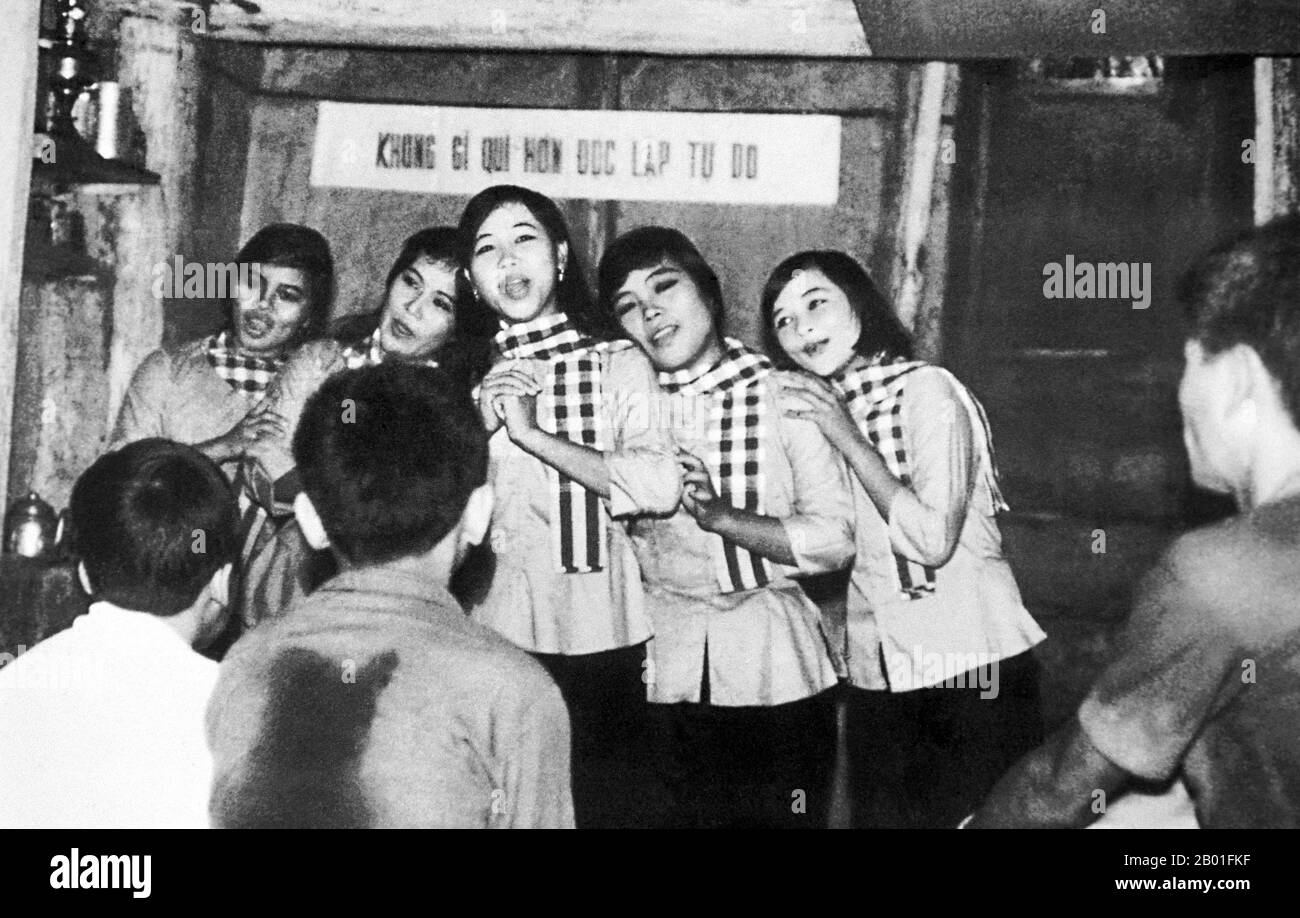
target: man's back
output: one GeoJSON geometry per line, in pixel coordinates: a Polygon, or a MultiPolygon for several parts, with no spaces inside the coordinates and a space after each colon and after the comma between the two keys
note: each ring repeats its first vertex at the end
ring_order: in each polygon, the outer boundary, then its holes
{"type": "Polygon", "coordinates": [[[0,670],[0,722],[6,726],[0,745],[0,826],[87,828],[199,828],[207,826],[206,800],[213,767],[203,738],[203,713],[217,677],[217,665],[195,653],[165,621],[149,613],[128,611],[100,602],[65,631],[51,637],[0,670]]]}
{"type": "Polygon", "coordinates": [[[1182,536],[1144,583],[1117,659],[1102,675],[1080,712],[1080,719],[1093,744],[1112,761],[1139,777],[1162,781],[1180,767],[1194,799],[1202,827],[1300,826],[1300,496],[1257,507],[1253,512],[1182,536]]]}
{"type": "Polygon", "coordinates": [[[444,588],[433,581],[382,565],[346,570],[289,611],[283,619],[265,623],[236,644],[225,660],[209,711],[208,734],[217,764],[211,807],[214,824],[228,826],[441,827],[571,827],[568,717],[559,693],[540,666],[510,644],[469,621],[444,588]]]}

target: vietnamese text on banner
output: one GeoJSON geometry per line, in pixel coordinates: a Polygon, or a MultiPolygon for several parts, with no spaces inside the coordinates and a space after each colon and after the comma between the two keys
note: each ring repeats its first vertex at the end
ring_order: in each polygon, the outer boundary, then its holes
{"type": "Polygon", "coordinates": [[[491,184],[520,184],[557,198],[782,205],[792,204],[833,206],[838,199],[841,119],[824,115],[654,112],[595,110],[499,109],[320,102],[311,173],[312,185],[471,196],[491,184]]]}

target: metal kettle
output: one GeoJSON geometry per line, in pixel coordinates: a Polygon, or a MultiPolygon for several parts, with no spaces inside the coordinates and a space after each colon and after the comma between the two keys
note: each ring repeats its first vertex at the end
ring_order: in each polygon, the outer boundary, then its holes
{"type": "Polygon", "coordinates": [[[4,518],[4,551],[32,558],[53,556],[58,540],[59,519],[53,508],[32,490],[26,497],[16,500],[8,509],[4,518]]]}

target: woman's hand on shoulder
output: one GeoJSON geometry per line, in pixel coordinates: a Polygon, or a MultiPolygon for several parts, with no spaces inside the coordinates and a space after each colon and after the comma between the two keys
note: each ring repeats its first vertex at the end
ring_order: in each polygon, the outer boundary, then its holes
{"type": "Polygon", "coordinates": [[[791,371],[778,371],[772,375],[776,383],[778,402],[785,416],[808,420],[816,424],[830,443],[841,451],[845,451],[854,440],[860,437],[858,426],[838,396],[825,381],[809,374],[791,371]]]}
{"type": "Polygon", "coordinates": [[[301,344],[290,353],[281,374],[306,374],[314,378],[341,368],[344,344],[334,339],[325,338],[309,340],[301,344]]]}

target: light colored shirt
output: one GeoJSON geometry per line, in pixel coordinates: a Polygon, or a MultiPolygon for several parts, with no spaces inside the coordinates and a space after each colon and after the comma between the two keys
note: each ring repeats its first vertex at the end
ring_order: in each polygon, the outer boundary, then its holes
{"type": "Polygon", "coordinates": [[[66,630],[52,636],[0,669],[0,826],[66,828],[207,828],[207,802],[213,766],[202,732],[204,712],[217,677],[217,664],[197,654],[163,618],[97,601],[66,630]]]}
{"type": "MultiPolygon", "coordinates": [[[[763,514],[779,519],[789,537],[797,564],[791,567],[769,561],[773,578],[766,587],[723,594],[714,562],[714,535],[703,530],[680,504],[670,516],[636,516],[628,525],[641,566],[655,635],[649,654],[649,699],[656,703],[699,702],[707,644],[711,704],[726,706],[776,705],[805,698],[836,684],[836,673],[816,608],[793,577],[842,569],[851,563],[853,552],[853,506],[842,461],[812,422],[784,417],[770,387],[762,387],[771,438],[765,451],[763,514]]],[[[707,455],[711,396],[674,396],[674,408],[664,411],[677,444],[701,458],[707,455]]],[[[628,468],[611,465],[615,488],[624,494],[624,507],[646,509],[654,497],[628,468]]]]}
{"type": "Polygon", "coordinates": [[[862,688],[906,691],[940,683],[976,667],[1022,653],[1046,638],[1023,605],[1011,568],[1004,558],[987,474],[989,452],[983,441],[983,428],[949,373],[937,367],[925,367],[910,373],[901,398],[901,428],[913,484],[896,494],[885,521],[855,475],[851,476],[856,514],[856,557],[848,592],[846,654],[851,681],[862,688]],[[911,600],[901,598],[895,576],[895,553],[936,569],[935,593],[911,600]]]}
{"type": "MultiPolygon", "coordinates": [[[[504,426],[491,436],[489,480],[495,492],[491,539],[496,567],[485,598],[470,611],[474,619],[506,636],[517,645],[532,652],[579,655],[644,643],[652,633],[645,608],[640,569],[624,528],[613,521],[607,527],[607,567],[587,574],[557,571],[552,546],[552,518],[555,508],[547,466],[511,442],[504,426]]],[[[680,498],[680,475],[670,431],[644,411],[629,424],[626,417],[653,398],[658,389],[653,369],[640,351],[628,348],[605,353],[602,380],[602,409],[609,415],[623,415],[610,421],[612,447],[606,457],[612,480],[610,499],[602,503],[615,520],[632,513],[670,513],[680,498]],[[635,488],[637,500],[630,500],[628,487],[635,488]]],[[[519,362],[540,380],[545,379],[546,361],[523,357],[519,362]]]]}
{"type": "MultiPolygon", "coordinates": [[[[108,445],[110,451],[140,439],[162,437],[193,446],[226,433],[247,414],[252,406],[248,398],[220,377],[207,359],[207,338],[202,338],[173,349],[159,349],[148,355],[137,368],[127,391],[108,445]]],[[[237,466],[233,462],[223,464],[223,469],[232,478],[237,466]]]]}
{"type": "Polygon", "coordinates": [[[253,825],[486,828],[573,827],[568,716],[559,691],[539,664],[494,633],[471,622],[439,581],[406,568],[378,565],[344,571],[290,609],[284,618],[265,622],[238,641],[224,660],[208,714],[208,734],[216,760],[211,814],[215,826],[253,825]]]}
{"type": "Polygon", "coordinates": [[[1185,534],[1175,541],[1137,587],[1133,610],[1116,644],[1116,654],[1094,684],[1077,715],[1090,743],[1116,766],[1156,785],[1177,777],[1185,783],[1203,828],[1300,828],[1300,574],[1300,496],[1290,496],[1185,534]]]}

